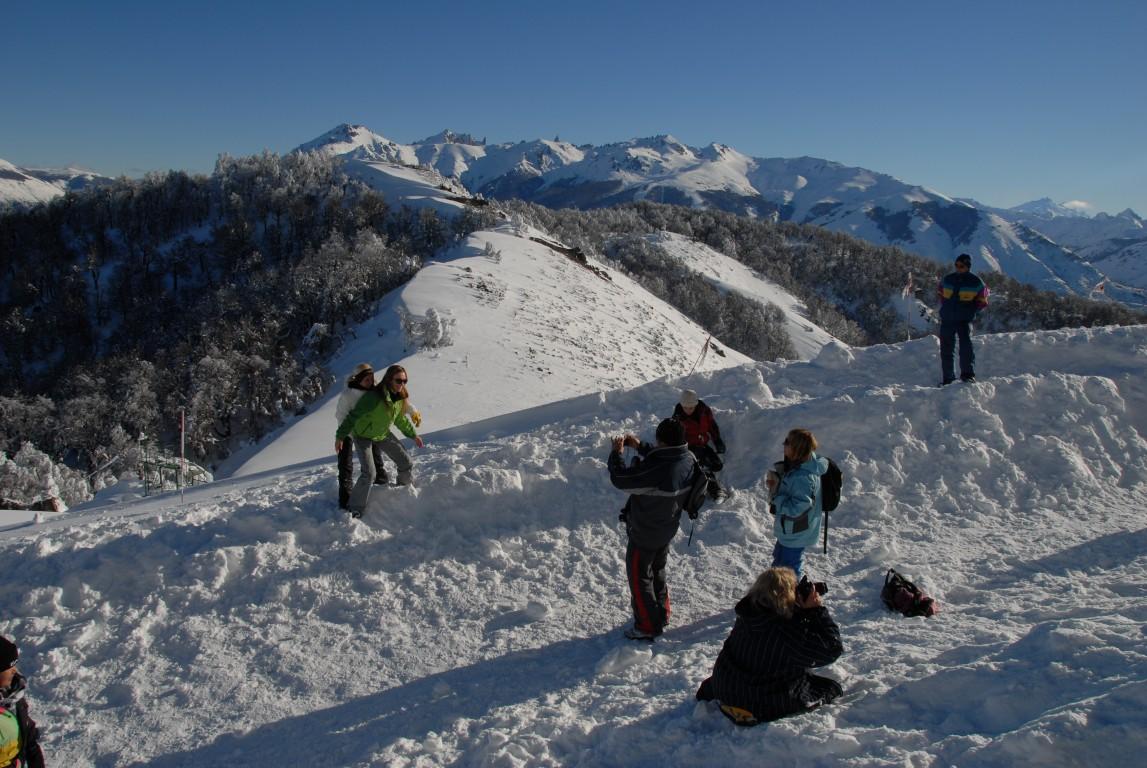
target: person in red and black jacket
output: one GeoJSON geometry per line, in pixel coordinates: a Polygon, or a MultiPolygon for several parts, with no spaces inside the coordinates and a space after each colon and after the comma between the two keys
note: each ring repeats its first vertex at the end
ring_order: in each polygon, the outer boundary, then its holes
{"type": "Polygon", "coordinates": [[[685,430],[687,445],[702,466],[712,472],[718,472],[724,467],[720,456],[725,453],[726,446],[720,434],[720,430],[710,407],[700,399],[695,391],[687,389],[682,392],[680,401],[676,406],[672,417],[681,423],[685,430]]]}
{"type": "Polygon", "coordinates": [[[21,768],[44,768],[44,759],[39,742],[39,731],[37,725],[30,717],[28,703],[25,696],[27,686],[25,678],[15,669],[19,655],[18,646],[0,635],[0,766],[7,768],[14,766],[21,768]]]}

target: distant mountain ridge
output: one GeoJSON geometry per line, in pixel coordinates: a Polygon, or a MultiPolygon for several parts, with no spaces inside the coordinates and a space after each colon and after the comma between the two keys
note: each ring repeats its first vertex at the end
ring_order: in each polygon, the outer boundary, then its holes
{"type": "Polygon", "coordinates": [[[1147,243],[1141,217],[1129,210],[1113,218],[1104,213],[1092,218],[1046,199],[1008,209],[993,208],[968,200],[955,199],[927,187],[908,184],[886,174],[818,158],[755,158],[716,142],[698,150],[667,134],[604,145],[576,145],[556,139],[493,144],[447,130],[415,144],[402,145],[360,126],[345,124],[298,148],[345,156],[349,162],[419,164],[456,180],[473,194],[498,199],[519,198],[552,207],[595,208],[642,200],[716,209],[747,215],[820,226],[880,244],[894,245],[947,264],[958,252],[972,253],[979,269],[996,270],[1040,288],[1085,296],[1106,278],[1108,296],[1132,306],[1147,306],[1147,268],[1136,257],[1147,243]]]}
{"type": "Polygon", "coordinates": [[[32,205],[43,202],[47,202],[66,192],[83,189],[95,184],[110,182],[110,178],[80,168],[50,169],[36,169],[19,167],[0,158],[0,207],[9,204],[32,205]]]}

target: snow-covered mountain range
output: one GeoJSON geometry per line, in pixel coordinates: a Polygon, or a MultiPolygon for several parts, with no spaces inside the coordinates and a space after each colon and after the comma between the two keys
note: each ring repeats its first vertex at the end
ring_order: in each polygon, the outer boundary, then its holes
{"type": "Polygon", "coordinates": [[[601,207],[627,201],[644,200],[703,207],[826,227],[876,243],[894,245],[947,264],[959,252],[972,253],[981,269],[992,269],[1044,289],[1087,295],[1108,276],[1107,296],[1138,307],[1147,304],[1147,266],[1140,257],[1147,241],[1143,220],[1133,212],[1089,218],[1072,209],[1041,201],[1007,210],[953,198],[923,186],[907,184],[889,175],[816,158],[754,158],[719,143],[695,149],[667,135],[597,146],[577,146],[560,140],[494,144],[446,131],[410,145],[399,144],[360,126],[343,124],[299,148],[346,157],[349,167],[415,163],[456,181],[472,193],[494,198],[520,198],[555,207],[601,207]]]}
{"type": "Polygon", "coordinates": [[[48,201],[71,190],[80,190],[92,185],[110,181],[108,177],[78,168],[52,169],[42,169],[22,168],[0,158],[0,208],[6,204],[16,204],[29,205],[48,201]]]}

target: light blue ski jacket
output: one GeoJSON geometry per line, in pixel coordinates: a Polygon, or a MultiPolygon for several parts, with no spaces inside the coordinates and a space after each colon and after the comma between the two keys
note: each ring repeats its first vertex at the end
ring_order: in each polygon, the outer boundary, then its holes
{"type": "Polygon", "coordinates": [[[772,499],[775,511],[774,532],[780,545],[791,548],[805,548],[815,544],[820,533],[823,515],[820,502],[821,476],[827,472],[828,460],[813,453],[809,460],[784,474],[772,499]]]}

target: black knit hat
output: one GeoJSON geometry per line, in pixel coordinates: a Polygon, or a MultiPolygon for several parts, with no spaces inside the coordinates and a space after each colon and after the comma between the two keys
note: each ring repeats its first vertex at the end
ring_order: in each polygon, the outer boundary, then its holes
{"type": "Polygon", "coordinates": [[[19,654],[17,646],[5,637],[0,636],[0,671],[4,671],[14,666],[18,660],[19,654]]]}
{"type": "Polygon", "coordinates": [[[961,263],[965,264],[969,267],[971,266],[972,260],[970,255],[966,253],[962,253],[956,258],[955,263],[959,264],[961,263]]]}
{"type": "Polygon", "coordinates": [[[676,419],[670,418],[662,421],[657,428],[656,433],[656,440],[662,444],[668,446],[676,446],[684,444],[686,441],[684,426],[676,419]]]}

